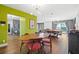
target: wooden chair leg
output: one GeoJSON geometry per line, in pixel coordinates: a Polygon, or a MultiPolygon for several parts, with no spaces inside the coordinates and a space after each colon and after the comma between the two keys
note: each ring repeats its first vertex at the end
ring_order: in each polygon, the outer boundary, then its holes
{"type": "Polygon", "coordinates": [[[52,38],[50,38],[50,54],[52,54],[52,38]]]}
{"type": "Polygon", "coordinates": [[[44,43],[42,41],[41,52],[43,54],[45,54],[44,47],[44,43]]]}

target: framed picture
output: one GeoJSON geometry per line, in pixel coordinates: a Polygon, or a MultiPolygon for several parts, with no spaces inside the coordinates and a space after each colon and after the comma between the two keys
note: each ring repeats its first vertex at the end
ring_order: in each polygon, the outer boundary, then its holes
{"type": "Polygon", "coordinates": [[[33,29],[34,29],[35,25],[34,20],[30,20],[30,28],[33,29]]]}

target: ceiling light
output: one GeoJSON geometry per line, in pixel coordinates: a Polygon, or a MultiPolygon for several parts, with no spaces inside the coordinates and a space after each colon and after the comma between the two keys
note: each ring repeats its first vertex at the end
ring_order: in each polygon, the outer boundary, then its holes
{"type": "Polygon", "coordinates": [[[45,4],[31,4],[34,6],[43,6],[45,4]]]}

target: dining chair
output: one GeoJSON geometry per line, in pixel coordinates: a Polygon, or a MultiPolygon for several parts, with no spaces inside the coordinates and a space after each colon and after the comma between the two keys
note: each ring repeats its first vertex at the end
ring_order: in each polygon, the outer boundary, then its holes
{"type": "Polygon", "coordinates": [[[29,54],[33,52],[41,53],[42,45],[41,39],[36,39],[38,40],[29,40],[31,41],[27,43],[26,46],[28,48],[28,52],[27,53],[29,54]]]}
{"type": "Polygon", "coordinates": [[[45,47],[49,47],[50,49],[50,39],[49,38],[45,38],[42,40],[43,48],[43,53],[47,54],[46,53],[46,52],[44,48],[45,47]]]}
{"type": "Polygon", "coordinates": [[[41,41],[43,41],[43,50],[45,54],[46,52],[44,50],[45,45],[46,46],[50,48],[50,53],[52,53],[52,43],[53,39],[55,41],[57,41],[58,37],[53,35],[51,36],[50,34],[49,36],[45,38],[41,41]]]}
{"type": "Polygon", "coordinates": [[[37,51],[37,53],[41,53],[42,49],[42,44],[41,40],[43,39],[40,38],[38,39],[33,40],[35,39],[32,40],[26,40],[22,41],[22,45],[20,51],[20,53],[23,45],[24,44],[25,44],[25,48],[26,47],[28,51],[27,54],[30,54],[37,51]]]}

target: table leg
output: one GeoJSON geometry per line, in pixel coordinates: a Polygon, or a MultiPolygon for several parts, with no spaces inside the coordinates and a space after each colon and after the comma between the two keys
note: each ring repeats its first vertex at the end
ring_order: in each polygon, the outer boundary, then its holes
{"type": "Polygon", "coordinates": [[[22,47],[24,43],[22,42],[24,41],[21,41],[20,52],[21,54],[22,47]]]}

